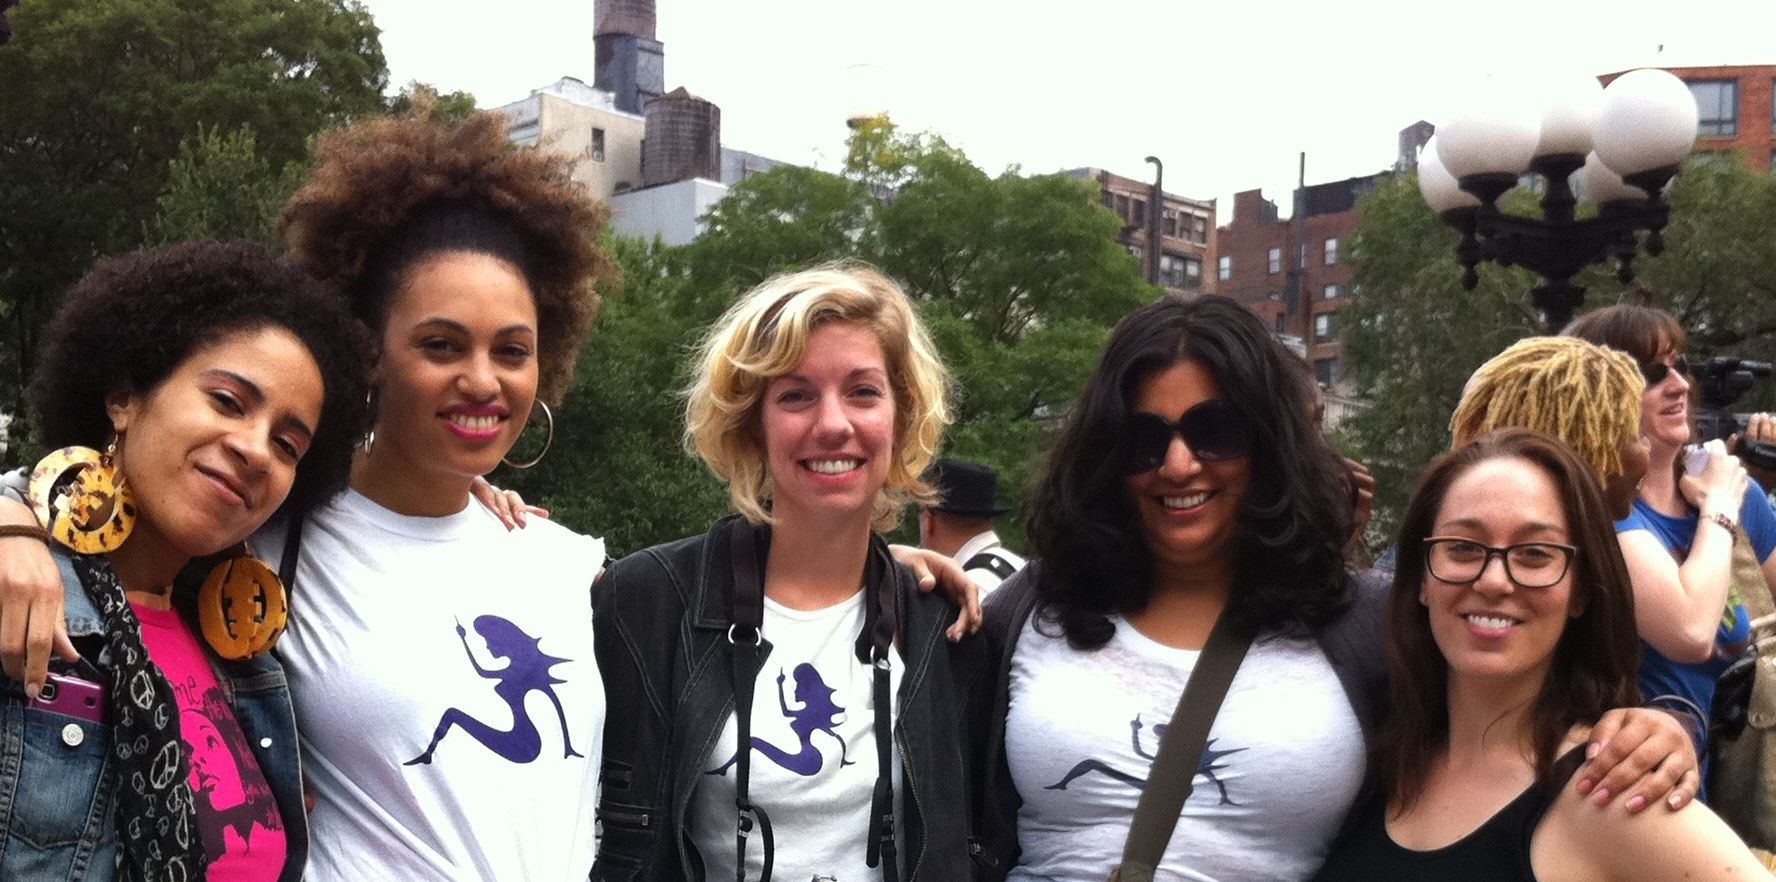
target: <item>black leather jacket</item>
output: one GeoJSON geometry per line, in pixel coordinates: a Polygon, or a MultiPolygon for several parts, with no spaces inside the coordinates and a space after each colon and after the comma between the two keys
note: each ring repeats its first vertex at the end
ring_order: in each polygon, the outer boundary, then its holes
{"type": "MultiPolygon", "coordinates": [[[[604,835],[591,878],[597,882],[701,882],[706,874],[689,834],[690,800],[697,781],[734,709],[729,632],[734,577],[729,550],[730,516],[703,535],[643,550],[610,566],[593,592],[596,655],[607,693],[599,817],[604,835]]],[[[984,737],[993,698],[993,667],[984,640],[974,636],[952,645],[943,632],[955,619],[956,607],[939,595],[920,592],[908,572],[891,563],[886,569],[899,596],[899,646],[905,666],[893,733],[904,777],[896,799],[903,844],[899,862],[904,879],[952,882],[975,879],[979,851],[972,834],[977,811],[971,800],[986,746],[984,737]]],[[[872,538],[871,555],[889,555],[884,541],[872,538]]]]}

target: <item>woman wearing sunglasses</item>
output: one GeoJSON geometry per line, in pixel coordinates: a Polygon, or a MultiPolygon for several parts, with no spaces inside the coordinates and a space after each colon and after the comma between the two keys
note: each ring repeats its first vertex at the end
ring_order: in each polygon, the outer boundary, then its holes
{"type": "Polygon", "coordinates": [[[1564,784],[1580,765],[1590,729],[1609,707],[1635,703],[1638,659],[1633,594],[1615,542],[1609,512],[1592,469],[1561,443],[1529,430],[1506,429],[1458,449],[1432,465],[1404,516],[1385,632],[1390,682],[1386,719],[1377,743],[1376,786],[1317,878],[1318,882],[1383,879],[1412,882],[1725,879],[1768,878],[1743,844],[1705,805],[1639,814],[1600,810],[1564,784]]]}
{"type": "MultiPolygon", "coordinates": [[[[1000,695],[994,718],[1010,779],[991,781],[986,825],[989,854],[1011,858],[1010,879],[1096,881],[1117,865],[1157,747],[1211,631],[1224,616],[1256,635],[1220,704],[1187,801],[1159,865],[1159,879],[1301,880],[1317,870],[1365,776],[1365,733],[1377,716],[1383,687],[1379,641],[1380,583],[1359,591],[1346,576],[1342,553],[1353,520],[1349,471],[1312,422],[1312,396],[1295,357],[1243,305],[1209,295],[1189,301],[1167,298],[1129,315],[1117,326],[1050,459],[1035,496],[1029,536],[1039,562],[1007,582],[989,600],[987,632],[1001,655],[1000,695]]],[[[1609,744],[1594,765],[1614,793],[1688,743],[1675,722],[1641,710],[1612,738],[1613,724],[1595,733],[1609,744]],[[1638,749],[1635,765],[1619,769],[1615,761],[1638,749]]],[[[1675,776],[1638,784],[1655,798],[1664,795],[1675,776]]]]}
{"type": "Polygon", "coordinates": [[[1641,401],[1640,429],[1649,442],[1649,468],[1630,514],[1615,525],[1634,588],[1637,628],[1645,645],[1639,686],[1649,702],[1691,717],[1699,751],[1705,755],[1705,733],[1717,678],[1749,640],[1748,614],[1730,584],[1735,534],[1742,532],[1770,584],[1776,587],[1776,517],[1766,496],[1750,481],[1736,456],[1714,455],[1700,471],[1688,472],[1680,461],[1692,434],[1689,381],[1684,332],[1669,314],[1647,307],[1617,304],[1580,317],[1564,333],[1625,352],[1639,363],[1647,385],[1641,401]]]}

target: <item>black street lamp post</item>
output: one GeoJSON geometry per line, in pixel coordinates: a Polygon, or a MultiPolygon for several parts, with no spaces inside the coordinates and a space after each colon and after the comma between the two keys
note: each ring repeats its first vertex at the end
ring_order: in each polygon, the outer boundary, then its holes
{"type": "Polygon", "coordinates": [[[1698,111],[1685,83],[1665,71],[1643,70],[1627,73],[1605,89],[1578,87],[1556,98],[1536,120],[1509,106],[1509,95],[1491,94],[1492,106],[1468,111],[1446,123],[1426,146],[1419,167],[1421,192],[1442,219],[1463,234],[1456,255],[1464,270],[1462,286],[1471,291],[1478,283],[1477,265],[1486,262],[1529,268],[1543,279],[1529,294],[1549,333],[1560,331],[1584,302],[1585,289],[1570,280],[1583,267],[1614,259],[1621,283],[1633,281],[1633,262],[1640,248],[1655,256],[1663,251],[1662,231],[1670,215],[1662,192],[1694,144],[1698,111]],[[1526,169],[1545,180],[1540,218],[1503,213],[1496,202],[1518,183],[1526,169]],[[1578,219],[1572,177],[1577,173],[1583,195],[1600,208],[1594,217],[1578,219]]]}
{"type": "Polygon", "coordinates": [[[1155,175],[1149,199],[1148,215],[1146,275],[1148,284],[1158,284],[1160,280],[1163,241],[1161,235],[1161,220],[1164,212],[1163,163],[1158,157],[1149,155],[1144,160],[1155,167],[1155,175]]]}

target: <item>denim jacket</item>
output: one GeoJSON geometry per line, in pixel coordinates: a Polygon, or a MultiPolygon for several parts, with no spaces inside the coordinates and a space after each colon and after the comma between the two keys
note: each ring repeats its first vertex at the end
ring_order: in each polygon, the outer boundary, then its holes
{"type": "MultiPolygon", "coordinates": [[[[0,880],[110,880],[115,878],[118,768],[112,753],[109,727],[27,707],[21,683],[0,675],[0,880]]],[[[253,659],[232,662],[210,655],[212,665],[277,802],[287,838],[287,857],[279,882],[299,880],[305,864],[308,840],[294,717],[283,670],[270,652],[253,659]]],[[[65,613],[70,640],[97,662],[81,661],[82,677],[105,681],[104,621],[88,600],[67,553],[54,549],[65,590],[65,613]]],[[[180,611],[194,622],[187,602],[180,611]]],[[[175,606],[189,599],[175,594],[175,606]]]]}
{"type": "MultiPolygon", "coordinates": [[[[697,780],[734,708],[729,631],[734,578],[727,533],[736,518],[731,516],[703,535],[643,550],[612,565],[593,590],[595,649],[611,709],[606,722],[599,812],[603,838],[591,879],[598,882],[699,882],[707,876],[690,837],[690,803],[697,780]]],[[[979,870],[970,783],[979,771],[980,737],[992,699],[992,669],[984,641],[974,636],[952,645],[943,635],[956,610],[945,598],[919,591],[905,569],[888,564],[900,604],[899,644],[905,664],[893,737],[904,780],[897,798],[897,823],[905,836],[899,862],[904,880],[968,882],[979,870]]],[[[888,556],[885,542],[875,537],[870,554],[888,556]]]]}

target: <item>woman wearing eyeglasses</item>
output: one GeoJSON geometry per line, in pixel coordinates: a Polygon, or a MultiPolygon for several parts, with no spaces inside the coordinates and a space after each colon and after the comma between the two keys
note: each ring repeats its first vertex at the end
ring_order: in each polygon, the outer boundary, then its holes
{"type": "Polygon", "coordinates": [[[1638,682],[1649,702],[1692,717],[1699,751],[1705,755],[1705,733],[1717,677],[1745,646],[1750,632],[1745,608],[1731,588],[1731,561],[1736,532],[1742,530],[1770,585],[1776,586],[1776,514],[1735,456],[1714,455],[1698,473],[1681,471],[1680,456],[1691,437],[1690,389],[1684,332],[1670,315],[1652,308],[1619,304],[1590,313],[1573,322],[1566,334],[1629,353],[1639,364],[1647,382],[1641,403],[1641,430],[1649,442],[1649,468],[1629,517],[1616,522],[1618,539],[1633,583],[1638,633],[1645,644],[1638,682]]]}
{"type": "Polygon", "coordinates": [[[1397,572],[1387,607],[1385,648],[1392,678],[1376,757],[1377,786],[1315,882],[1385,879],[1397,882],[1742,879],[1768,877],[1729,828],[1703,805],[1636,815],[1597,808],[1564,783],[1579,767],[1592,726],[1608,708],[1636,702],[1635,598],[1612,535],[1610,515],[1593,470],[1562,444],[1526,429],[1506,429],[1458,449],[1430,467],[1402,521],[1397,572]]]}
{"type": "MultiPolygon", "coordinates": [[[[1117,326],[1056,447],[1036,491],[1029,537],[1039,562],[1005,583],[989,600],[987,632],[1001,656],[1000,693],[988,746],[1003,749],[1009,780],[990,781],[985,831],[989,854],[1005,854],[1014,880],[1101,880],[1118,862],[1154,756],[1212,629],[1224,616],[1256,635],[1220,704],[1195,773],[1195,783],[1159,864],[1159,880],[1300,880],[1315,872],[1354,800],[1365,772],[1365,733],[1378,715],[1383,685],[1379,649],[1380,583],[1358,591],[1346,576],[1342,551],[1353,523],[1349,472],[1312,422],[1312,400],[1297,361],[1242,304],[1210,295],[1192,300],[1165,299],[1131,314],[1117,326]]],[[[1688,748],[1677,724],[1642,710],[1615,740],[1600,726],[1597,740],[1611,742],[1593,765],[1611,793],[1630,789],[1637,774],[1688,748]],[[1618,769],[1614,762],[1639,747],[1638,765],[1618,769]]],[[[1679,773],[1635,785],[1656,800],[1678,779],[1679,773]]]]}

